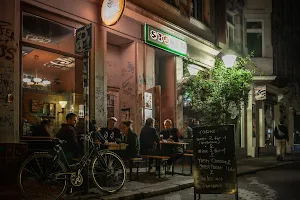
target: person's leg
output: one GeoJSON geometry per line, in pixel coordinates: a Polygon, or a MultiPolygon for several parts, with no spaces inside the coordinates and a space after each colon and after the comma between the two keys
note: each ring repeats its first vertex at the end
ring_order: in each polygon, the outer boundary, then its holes
{"type": "Polygon", "coordinates": [[[282,140],[282,155],[281,153],[282,157],[281,155],[281,160],[283,160],[285,156],[286,150],[286,140],[282,140]]]}
{"type": "Polygon", "coordinates": [[[280,140],[276,140],[276,148],[277,160],[279,161],[280,160],[281,150],[281,144],[280,140]]]}

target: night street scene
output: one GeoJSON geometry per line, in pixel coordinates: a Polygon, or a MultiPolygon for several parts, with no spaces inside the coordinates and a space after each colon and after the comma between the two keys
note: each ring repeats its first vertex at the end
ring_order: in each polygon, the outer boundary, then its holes
{"type": "Polygon", "coordinates": [[[300,24],[300,0],[0,0],[0,200],[216,200],[299,200],[300,172],[300,67],[300,48],[300,24]]]}

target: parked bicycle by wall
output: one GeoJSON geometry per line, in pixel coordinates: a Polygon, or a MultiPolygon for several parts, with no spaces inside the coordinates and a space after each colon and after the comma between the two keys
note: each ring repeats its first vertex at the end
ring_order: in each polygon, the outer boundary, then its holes
{"type": "Polygon", "coordinates": [[[84,167],[88,165],[91,173],[91,177],[94,183],[99,190],[105,193],[114,193],[120,190],[123,186],[126,179],[126,168],[124,163],[118,155],[108,150],[102,150],[99,144],[94,144],[93,131],[83,138],[89,141],[90,145],[89,149],[84,154],[75,164],[69,164],[63,149],[61,146],[67,142],[56,138],[53,141],[54,146],[53,151],[45,152],[36,152],[29,156],[21,165],[18,176],[18,185],[23,195],[28,199],[32,200],[36,199],[40,200],[44,199],[51,200],[56,200],[64,194],[69,185],[77,187],[83,185],[83,178],[82,174],[84,167]]]}

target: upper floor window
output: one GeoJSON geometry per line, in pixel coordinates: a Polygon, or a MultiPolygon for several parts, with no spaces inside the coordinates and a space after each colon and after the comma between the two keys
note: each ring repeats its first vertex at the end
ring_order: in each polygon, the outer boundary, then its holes
{"type": "MultiPolygon", "coordinates": [[[[192,11],[191,16],[200,21],[204,20],[203,19],[203,0],[192,0],[192,11]]],[[[181,2],[177,0],[162,0],[165,2],[181,10],[182,8],[188,10],[189,4],[188,2],[181,2]]]]}
{"type": "Polygon", "coordinates": [[[233,16],[228,13],[227,14],[226,18],[227,22],[226,24],[227,26],[227,43],[229,48],[233,49],[234,47],[234,40],[235,34],[234,35],[235,30],[235,27],[233,22],[234,20],[234,16],[233,16]]]}
{"type": "Polygon", "coordinates": [[[203,0],[193,0],[193,3],[192,16],[196,19],[200,21],[204,20],[203,19],[203,0]]]}
{"type": "Polygon", "coordinates": [[[247,43],[248,53],[252,52],[254,53],[254,57],[262,57],[263,47],[263,26],[262,21],[249,21],[246,23],[247,33],[247,43]]]}

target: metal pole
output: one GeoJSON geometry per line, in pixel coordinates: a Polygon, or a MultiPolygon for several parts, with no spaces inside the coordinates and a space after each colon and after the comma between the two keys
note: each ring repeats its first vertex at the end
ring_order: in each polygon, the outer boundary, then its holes
{"type": "MultiPolygon", "coordinates": [[[[83,80],[84,98],[84,107],[85,113],[84,111],[85,121],[85,134],[86,136],[89,132],[89,51],[85,51],[84,53],[83,64],[83,80]]],[[[89,164],[87,164],[84,168],[84,193],[88,193],[89,191],[89,164]]],[[[89,147],[89,141],[84,140],[84,152],[88,151],[89,147]]]]}

